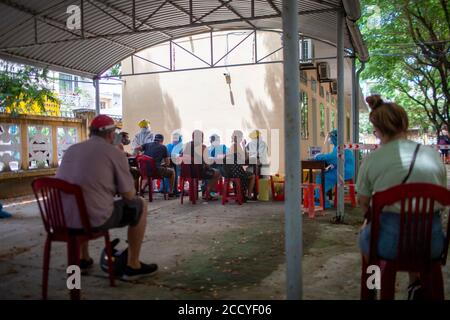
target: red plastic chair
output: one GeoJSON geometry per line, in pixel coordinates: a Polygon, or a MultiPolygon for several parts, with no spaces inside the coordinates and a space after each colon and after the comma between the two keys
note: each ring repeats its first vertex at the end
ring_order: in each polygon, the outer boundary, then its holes
{"type": "Polygon", "coordinates": [[[167,188],[163,178],[158,177],[155,163],[153,158],[145,155],[141,155],[137,157],[138,167],[140,172],[141,178],[139,186],[140,193],[143,197],[144,193],[144,189],[148,186],[149,192],[149,201],[152,202],[153,200],[153,180],[162,180],[163,185],[163,189],[164,199],[166,200],[168,199],[167,188]]]}
{"type": "MultiPolygon", "coordinates": [[[[112,251],[108,231],[94,232],[91,227],[81,187],[56,178],[46,178],[35,179],[32,183],[32,187],[36,198],[47,235],[44,252],[43,282],[42,287],[42,299],[47,299],[49,269],[51,246],[51,242],[66,242],[68,251],[68,265],[79,265],[80,259],[80,244],[86,241],[104,237],[106,250],[108,256],[109,278],[111,286],[114,286],[114,274],[112,262],[112,251]],[[62,206],[61,193],[69,195],[73,195],[78,207],[78,211],[70,214],[79,214],[83,229],[71,229],[67,227],[65,220],[64,210],[62,206]]],[[[80,300],[80,290],[73,289],[69,292],[72,300],[80,300]]]]}
{"type": "MultiPolygon", "coordinates": [[[[356,207],[356,196],[354,180],[353,179],[349,179],[345,181],[345,185],[348,187],[348,194],[345,194],[344,197],[344,203],[349,202],[351,202],[350,203],[352,207],[356,207]]],[[[337,207],[337,184],[334,188],[334,207],[337,207]]]]}
{"type": "Polygon", "coordinates": [[[238,178],[224,178],[224,184],[222,190],[222,205],[225,205],[229,200],[230,199],[234,199],[237,204],[242,205],[243,201],[243,197],[241,184],[241,180],[238,178]],[[231,188],[233,188],[233,194],[230,194],[231,188]],[[231,183],[232,187],[229,187],[231,183]]]}
{"type": "Polygon", "coordinates": [[[187,181],[189,185],[189,199],[194,205],[198,199],[198,192],[199,180],[203,179],[202,173],[203,171],[203,164],[189,164],[181,163],[180,177],[181,199],[181,204],[183,204],[183,200],[185,195],[185,190],[184,186],[187,181]]]}
{"type": "Polygon", "coordinates": [[[325,215],[324,206],[324,201],[322,189],[322,185],[321,184],[309,183],[303,183],[301,186],[303,190],[303,205],[304,209],[307,209],[309,219],[310,218],[315,218],[315,212],[317,211],[321,211],[323,216],[325,215]],[[316,207],[315,203],[314,194],[315,189],[319,189],[319,206],[316,207]]]}
{"type": "Polygon", "coordinates": [[[368,289],[366,285],[368,276],[367,267],[371,265],[379,265],[381,270],[381,286],[380,299],[395,299],[395,287],[396,271],[419,272],[424,289],[426,298],[444,300],[444,292],[441,266],[446,263],[450,232],[450,219],[447,227],[446,240],[442,257],[436,260],[431,260],[431,238],[433,214],[436,202],[446,207],[450,206],[450,191],[443,187],[436,185],[424,183],[411,183],[396,186],[375,194],[372,200],[371,235],[370,244],[369,261],[362,264],[361,288],[361,299],[371,299],[375,297],[374,291],[368,289]],[[380,224],[380,217],[383,207],[394,204],[399,202],[401,207],[400,220],[400,228],[398,254],[396,260],[384,260],[377,256],[377,248],[380,224]]]}

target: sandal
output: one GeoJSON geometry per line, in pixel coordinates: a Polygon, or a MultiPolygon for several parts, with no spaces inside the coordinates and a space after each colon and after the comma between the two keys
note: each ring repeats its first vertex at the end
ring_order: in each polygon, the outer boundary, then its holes
{"type": "Polygon", "coordinates": [[[203,200],[210,201],[217,201],[218,199],[217,197],[213,197],[209,195],[210,196],[203,196],[203,200]]]}

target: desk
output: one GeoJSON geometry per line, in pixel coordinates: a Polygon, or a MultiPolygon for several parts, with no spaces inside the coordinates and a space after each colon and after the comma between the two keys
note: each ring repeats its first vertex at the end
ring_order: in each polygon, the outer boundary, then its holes
{"type": "Polygon", "coordinates": [[[323,194],[323,197],[324,201],[326,197],[325,188],[325,169],[327,165],[326,161],[312,160],[302,160],[301,162],[302,174],[302,183],[304,182],[303,179],[303,171],[305,170],[309,170],[309,182],[314,184],[312,172],[314,170],[320,170],[321,172],[321,182],[323,194]]]}

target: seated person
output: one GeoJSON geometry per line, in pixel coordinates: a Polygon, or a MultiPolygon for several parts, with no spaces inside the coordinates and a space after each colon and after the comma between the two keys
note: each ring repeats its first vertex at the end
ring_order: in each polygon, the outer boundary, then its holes
{"type": "Polygon", "coordinates": [[[173,190],[175,178],[175,172],[173,168],[170,168],[170,157],[166,146],[163,144],[164,138],[162,134],[155,134],[153,142],[147,143],[141,147],[136,149],[139,151],[143,151],[144,155],[148,156],[153,158],[156,168],[156,178],[169,178],[169,197],[175,197],[173,190]]]}
{"type": "MultiPolygon", "coordinates": [[[[116,137],[114,143],[115,146],[124,153],[127,158],[132,156],[132,155],[125,151],[124,146],[128,145],[130,144],[130,140],[129,135],[127,132],[121,132],[117,134],[116,133],[116,137]]],[[[134,163],[135,162],[135,158],[133,156],[132,160],[133,160],[133,164],[130,164],[130,172],[132,175],[135,182],[135,187],[138,192],[139,189],[139,181],[140,173],[138,168],[137,167],[137,163],[134,163]]]]}
{"type": "MultiPolygon", "coordinates": [[[[334,130],[329,133],[328,137],[329,141],[333,144],[333,148],[332,152],[324,154],[318,154],[315,156],[315,160],[319,160],[326,161],[330,167],[325,173],[325,189],[324,191],[326,195],[337,183],[337,167],[338,163],[337,152],[337,130],[334,130]]],[[[344,155],[345,159],[344,170],[344,180],[352,179],[354,176],[354,166],[355,162],[353,154],[351,150],[346,149],[344,155]]],[[[325,208],[330,208],[331,206],[327,196],[324,204],[325,208]]],[[[319,174],[316,178],[316,183],[319,184],[321,183],[321,177],[319,174]]],[[[319,191],[320,190],[316,189],[315,195],[316,201],[319,197],[319,191]]]]}
{"type": "Polygon", "coordinates": [[[144,119],[138,123],[138,125],[141,131],[136,134],[131,143],[132,151],[133,149],[133,154],[135,155],[141,150],[143,150],[141,148],[144,144],[152,142],[154,138],[153,132],[151,130],[150,126],[150,122],[144,119]]]}
{"type": "MultiPolygon", "coordinates": [[[[115,134],[115,125],[113,119],[105,115],[98,115],[92,121],[89,128],[90,132],[88,140],[70,146],[64,155],[56,174],[57,178],[79,185],[82,189],[91,226],[96,230],[101,231],[128,226],[128,259],[123,278],[129,280],[154,273],[157,269],[157,264],[145,264],[139,261],[140,251],[146,228],[147,214],[147,203],[143,198],[136,196],[133,181],[126,158],[120,150],[113,146],[115,134]],[[113,199],[118,192],[122,196],[120,200],[113,199]]],[[[82,227],[76,204],[71,197],[61,194],[66,223],[69,228],[78,229],[82,227]]],[[[88,241],[80,244],[81,257],[80,268],[84,273],[93,265],[93,261],[90,257],[88,249],[88,241]]]]}
{"type": "Polygon", "coordinates": [[[247,200],[251,199],[252,191],[254,187],[255,179],[255,175],[251,172],[244,170],[243,166],[248,160],[248,154],[242,145],[243,143],[243,135],[242,131],[235,130],[232,135],[232,143],[228,152],[225,159],[225,163],[223,166],[223,176],[226,178],[239,178],[241,181],[242,191],[244,199],[247,200]]]}
{"type": "MultiPolygon", "coordinates": [[[[421,146],[407,138],[408,128],[408,116],[404,109],[397,104],[384,102],[379,95],[373,95],[366,99],[371,109],[369,119],[374,129],[375,135],[380,139],[381,147],[375,151],[371,152],[363,162],[359,171],[356,188],[358,195],[358,199],[362,212],[367,213],[369,209],[371,199],[373,194],[404,183],[428,183],[447,187],[447,173],[437,151],[426,146],[421,146]]],[[[401,222],[400,217],[401,208],[398,203],[391,206],[386,206],[380,217],[378,251],[379,256],[388,260],[397,259],[399,236],[401,222]]],[[[430,254],[432,259],[440,258],[444,249],[445,237],[442,231],[443,230],[439,205],[436,204],[431,227],[431,243],[430,254]]],[[[409,272],[408,300],[420,299],[423,292],[421,285],[420,273],[409,272]]],[[[363,258],[367,262],[369,251],[371,224],[366,218],[359,236],[359,243],[363,258]]]]}
{"type": "MultiPolygon", "coordinates": [[[[179,194],[177,183],[178,183],[178,179],[180,175],[180,167],[176,164],[177,158],[181,155],[183,150],[182,135],[178,132],[174,132],[172,136],[172,142],[166,145],[170,157],[170,161],[171,165],[175,172],[174,184],[173,186],[174,194],[177,195],[179,194]]],[[[164,178],[167,184],[166,188],[168,189],[165,191],[169,192],[169,182],[167,178],[164,178]]],[[[163,192],[163,186],[161,185],[160,191],[163,192]]]]}
{"type": "Polygon", "coordinates": [[[118,149],[124,152],[128,158],[130,156],[132,155],[125,151],[124,147],[125,145],[129,145],[130,143],[129,133],[127,132],[122,131],[122,132],[117,133],[115,138],[114,145],[116,145],[118,149]]]}
{"type": "Polygon", "coordinates": [[[216,134],[212,134],[210,138],[210,142],[211,144],[208,148],[208,156],[215,159],[215,163],[211,166],[219,169],[221,164],[223,164],[223,159],[225,156],[227,152],[227,148],[225,144],[221,144],[220,141],[220,136],[216,134]]]}
{"type": "Polygon", "coordinates": [[[249,155],[249,163],[254,165],[249,166],[246,170],[258,175],[261,175],[261,170],[263,166],[266,167],[266,172],[268,167],[268,147],[266,142],[262,138],[260,130],[253,130],[249,135],[251,141],[246,145],[246,149],[249,155]]]}
{"type": "MultiPolygon", "coordinates": [[[[215,162],[210,166],[215,169],[217,169],[220,173],[222,170],[222,166],[227,152],[227,148],[225,144],[221,144],[220,141],[220,136],[216,134],[214,134],[210,136],[210,145],[208,148],[208,155],[210,159],[215,162]]],[[[216,186],[214,185],[211,192],[215,192],[211,195],[214,195],[216,191],[216,186]]]]}
{"type": "Polygon", "coordinates": [[[186,164],[202,164],[202,178],[208,181],[205,190],[205,200],[215,200],[217,199],[212,191],[213,186],[216,186],[218,180],[220,176],[219,170],[212,168],[209,163],[207,147],[203,143],[204,136],[203,132],[199,130],[195,130],[192,135],[193,140],[185,144],[182,156],[183,162],[186,164]]]}

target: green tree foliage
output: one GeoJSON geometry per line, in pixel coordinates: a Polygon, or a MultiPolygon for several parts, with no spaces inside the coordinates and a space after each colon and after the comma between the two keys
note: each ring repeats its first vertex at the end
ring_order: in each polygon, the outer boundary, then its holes
{"type": "Polygon", "coordinates": [[[363,16],[361,20],[361,28],[370,52],[371,58],[362,75],[362,79],[369,80],[373,83],[372,90],[404,106],[410,117],[411,126],[418,126],[425,130],[432,126],[438,133],[444,125],[449,126],[450,80],[450,9],[448,0],[363,0],[363,16]]]}
{"type": "Polygon", "coordinates": [[[110,69],[110,74],[113,76],[120,76],[121,74],[121,63],[119,63],[115,65],[110,69]]]}
{"type": "Polygon", "coordinates": [[[47,87],[48,77],[48,69],[40,69],[28,66],[19,66],[4,61],[0,61],[0,110],[4,112],[10,110],[11,115],[17,115],[19,103],[24,102],[27,109],[30,110],[35,102],[40,108],[43,113],[45,110],[45,103],[47,100],[51,102],[57,102],[57,99],[54,93],[47,87]]]}

